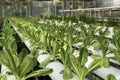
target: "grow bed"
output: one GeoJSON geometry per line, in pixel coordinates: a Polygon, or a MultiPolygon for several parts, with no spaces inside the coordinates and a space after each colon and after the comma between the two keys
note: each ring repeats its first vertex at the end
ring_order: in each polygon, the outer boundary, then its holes
{"type": "MultiPolygon", "coordinates": [[[[53,74],[52,72],[49,76],[51,77],[49,78],[50,80],[53,79],[51,80],[56,80],[61,79],[59,80],[64,80],[62,74],[63,76],[62,72],[64,69],[64,67],[62,63],[61,63],[57,60],[58,61],[54,61],[48,64],[47,67],[48,68],[52,68],[53,70],[53,74]],[[52,79],[50,79],[50,78],[51,78],[52,79]]],[[[38,57],[38,61],[40,64],[43,60],[44,62],[44,58],[45,60],[49,55],[50,57],[50,54],[46,54],[40,55],[43,53],[42,50],[39,50],[40,57],[39,55],[38,57]]],[[[24,42],[28,49],[31,50],[30,44],[30,40],[28,40],[24,42]]],[[[14,29],[18,34],[21,38],[24,37],[21,33],[20,34],[16,27],[13,26],[14,29]]],[[[79,80],[77,76],[73,73],[74,77],[70,80],[79,80]]],[[[48,77],[47,76],[47,78],[48,78],[48,77]]]]}
{"type": "MultiPolygon", "coordinates": [[[[109,68],[107,69],[101,68],[100,70],[95,71],[98,72],[99,75],[101,75],[105,79],[105,77],[108,73],[112,73],[112,70],[116,72],[117,70],[112,67],[109,68]],[[101,71],[108,71],[108,73],[104,73],[104,74],[101,71]],[[99,73],[100,72],[100,73],[99,73]]],[[[30,40],[27,41],[25,41],[25,43],[30,48],[29,46],[30,46],[30,40]]],[[[115,74],[118,80],[119,79],[119,76],[117,74],[119,74],[119,73],[115,74]]],[[[47,56],[48,58],[49,54],[46,55],[45,53],[43,56],[47,56]]],[[[101,51],[95,53],[99,53],[100,56],[101,51]]],[[[41,58],[38,59],[40,60],[41,58]]],[[[18,32],[18,29],[17,32],[18,32]]],[[[18,33],[21,34],[21,33],[18,33]]],[[[15,29],[15,28],[14,28],[15,29]]],[[[111,36],[111,35],[110,36],[111,36]]],[[[21,37],[22,38],[22,37],[21,37]]],[[[90,49],[91,50],[91,49],[90,49]]],[[[41,52],[41,51],[40,51],[41,52]]],[[[41,57],[41,56],[40,57],[41,57]]],[[[43,57],[42,58],[43,58],[43,57]]],[[[50,63],[49,63],[50,64],[50,63]]],[[[119,71],[118,71],[119,72],[119,71]]],[[[114,72],[113,72],[114,73],[114,72]]]]}

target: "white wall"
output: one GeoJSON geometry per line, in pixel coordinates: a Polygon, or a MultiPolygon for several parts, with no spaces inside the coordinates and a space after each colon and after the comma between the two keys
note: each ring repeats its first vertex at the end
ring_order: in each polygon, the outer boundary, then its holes
{"type": "Polygon", "coordinates": [[[120,0],[113,0],[113,5],[116,6],[120,6],[120,0]]]}

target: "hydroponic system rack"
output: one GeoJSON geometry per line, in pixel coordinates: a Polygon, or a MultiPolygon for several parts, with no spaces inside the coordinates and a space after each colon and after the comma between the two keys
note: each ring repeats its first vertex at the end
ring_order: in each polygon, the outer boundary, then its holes
{"type": "Polygon", "coordinates": [[[40,20],[38,21],[34,19],[10,17],[3,20],[2,37],[0,38],[0,42],[3,47],[3,51],[1,51],[0,59],[1,59],[0,63],[2,64],[1,73],[1,78],[2,80],[6,79],[11,80],[25,80],[32,77],[42,76],[49,75],[52,80],[64,80],[68,79],[73,80],[82,80],[86,79],[91,80],[101,79],[112,80],[120,80],[119,59],[120,55],[119,54],[120,43],[119,42],[120,38],[119,35],[120,31],[118,27],[108,27],[97,25],[91,25],[81,22],[77,23],[53,20],[40,20]],[[16,34],[20,37],[21,41],[26,45],[29,51],[29,52],[24,49],[23,49],[19,52],[17,52],[17,47],[15,37],[16,39],[16,34]],[[39,66],[41,68],[36,68],[39,70],[34,70],[35,66],[39,66]],[[35,63],[38,62],[40,63],[36,65],[35,63]],[[94,75],[95,77],[92,76],[94,75]]]}

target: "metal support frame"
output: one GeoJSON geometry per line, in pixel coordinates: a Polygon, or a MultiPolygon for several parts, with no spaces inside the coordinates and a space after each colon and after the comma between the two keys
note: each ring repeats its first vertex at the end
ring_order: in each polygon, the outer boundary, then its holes
{"type": "Polygon", "coordinates": [[[100,8],[85,8],[85,9],[73,9],[73,10],[65,10],[64,8],[63,10],[59,10],[59,12],[61,12],[61,13],[65,13],[65,12],[78,12],[81,11],[84,12],[84,11],[93,11],[95,15],[95,17],[98,15],[96,13],[98,12],[99,13],[98,16],[100,17],[101,15],[100,13],[105,10],[109,10],[109,16],[111,16],[112,15],[112,9],[120,9],[120,6],[113,6],[113,7],[100,7],[100,8]],[[96,11],[98,11],[96,12],[96,11]]]}

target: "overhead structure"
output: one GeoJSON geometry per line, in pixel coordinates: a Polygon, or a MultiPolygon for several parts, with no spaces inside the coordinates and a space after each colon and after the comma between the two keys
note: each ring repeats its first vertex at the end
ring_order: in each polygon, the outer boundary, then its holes
{"type": "MultiPolygon", "coordinates": [[[[110,12],[111,9],[111,7],[110,10],[108,10],[104,9],[106,10],[102,10],[105,8],[107,7],[107,9],[109,8],[109,7],[115,6],[113,7],[120,6],[120,1],[118,0],[0,0],[0,16],[4,17],[5,16],[16,16],[27,17],[39,15],[52,15],[50,14],[57,16],[57,15],[68,16],[77,16],[82,13],[87,13],[85,14],[93,16],[91,14],[95,13],[94,15],[98,13],[103,14],[102,12],[106,13],[105,14],[105,15],[110,12]],[[101,6],[103,8],[103,9],[102,8],[101,10],[101,6]]],[[[115,13],[117,12],[115,11],[119,11],[118,7],[117,9],[114,9],[115,13]]]]}
{"type": "Polygon", "coordinates": [[[0,0],[0,4],[2,7],[0,9],[2,13],[1,12],[2,17],[7,16],[17,16],[15,15],[20,16],[26,16],[26,17],[30,16],[30,5],[32,4],[30,4],[32,0],[0,0]]]}

